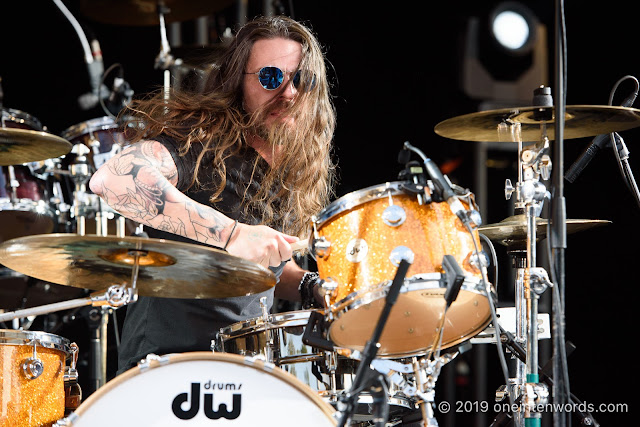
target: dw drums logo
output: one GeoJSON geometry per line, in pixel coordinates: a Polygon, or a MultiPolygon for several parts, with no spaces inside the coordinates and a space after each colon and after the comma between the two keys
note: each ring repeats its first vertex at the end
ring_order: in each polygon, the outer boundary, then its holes
{"type": "MultiPolygon", "coordinates": [[[[217,410],[214,410],[214,394],[206,392],[206,390],[215,390],[240,391],[242,384],[226,383],[213,383],[209,381],[203,385],[205,386],[203,411],[206,417],[213,420],[224,418],[231,420],[238,418],[241,412],[241,394],[233,393],[232,407],[229,411],[226,403],[220,403],[217,410]]],[[[176,396],[172,403],[172,410],[176,417],[183,420],[188,420],[194,418],[198,413],[200,409],[201,397],[200,393],[201,383],[191,383],[191,401],[189,401],[189,393],[181,393],[176,396]],[[189,402],[189,409],[182,407],[189,402]]]]}

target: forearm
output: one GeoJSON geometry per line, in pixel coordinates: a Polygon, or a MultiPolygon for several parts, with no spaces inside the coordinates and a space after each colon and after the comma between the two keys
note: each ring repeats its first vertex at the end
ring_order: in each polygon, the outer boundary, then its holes
{"type": "Polygon", "coordinates": [[[91,190],[105,200],[108,205],[122,215],[144,225],[218,247],[223,246],[229,235],[234,221],[212,208],[196,202],[176,189],[177,175],[175,167],[169,153],[156,142],[148,141],[127,148],[119,155],[111,159],[93,175],[90,184],[91,190]]]}
{"type": "Polygon", "coordinates": [[[266,267],[280,265],[282,261],[292,258],[292,249],[290,244],[298,240],[296,236],[290,236],[263,225],[234,224],[234,221],[212,207],[201,204],[189,198],[175,187],[178,181],[176,165],[167,149],[157,141],[144,141],[131,146],[112,158],[93,175],[90,181],[90,187],[93,192],[103,198],[108,205],[122,215],[144,225],[188,238],[217,247],[225,247],[230,254],[255,262],[266,267]]]}

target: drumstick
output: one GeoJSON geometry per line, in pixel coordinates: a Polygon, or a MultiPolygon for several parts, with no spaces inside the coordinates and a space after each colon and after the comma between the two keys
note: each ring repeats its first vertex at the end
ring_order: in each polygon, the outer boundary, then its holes
{"type": "Polygon", "coordinates": [[[292,249],[294,252],[303,250],[309,247],[309,241],[308,239],[306,240],[300,240],[296,242],[290,244],[292,249]]]}

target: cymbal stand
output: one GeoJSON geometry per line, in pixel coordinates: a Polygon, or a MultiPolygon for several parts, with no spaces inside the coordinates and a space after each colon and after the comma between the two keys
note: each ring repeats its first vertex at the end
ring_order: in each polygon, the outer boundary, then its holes
{"type": "Polygon", "coordinates": [[[418,404],[422,417],[422,425],[426,427],[435,427],[439,425],[435,416],[434,410],[435,406],[435,389],[437,380],[443,366],[450,362],[458,356],[460,352],[456,351],[437,356],[432,359],[428,357],[418,358],[412,357],[409,363],[404,363],[399,361],[387,359],[376,359],[372,361],[371,365],[373,369],[383,374],[398,387],[403,394],[412,398],[416,396],[419,398],[418,404]]]}
{"type": "Polygon", "coordinates": [[[10,312],[0,313],[0,322],[31,316],[36,316],[79,307],[86,306],[93,306],[117,308],[124,306],[137,301],[138,296],[137,289],[137,279],[139,274],[140,258],[146,256],[145,251],[141,250],[131,249],[129,252],[134,258],[130,284],[113,285],[108,288],[102,293],[95,293],[88,297],[59,302],[10,312]]]}
{"type": "Polygon", "coordinates": [[[541,413],[536,410],[538,405],[547,403],[548,391],[544,384],[539,383],[538,366],[538,298],[551,284],[544,269],[536,266],[536,218],[540,215],[545,197],[549,196],[544,185],[540,182],[540,178],[549,179],[552,161],[547,153],[549,149],[549,140],[546,134],[546,128],[543,121],[540,141],[523,149],[520,123],[500,123],[498,135],[507,137],[518,142],[518,182],[515,188],[506,180],[505,195],[508,200],[515,193],[515,208],[525,212],[527,224],[526,254],[516,266],[517,270],[516,289],[516,341],[526,344],[526,363],[516,361],[516,379],[507,386],[514,401],[520,396],[522,403],[521,409],[513,412],[516,425],[531,427],[540,425],[541,413]]]}
{"type": "Polygon", "coordinates": [[[171,68],[182,63],[182,59],[175,59],[171,53],[171,51],[167,36],[165,17],[165,15],[171,11],[165,4],[163,0],[157,0],[157,10],[159,19],[161,42],[161,48],[155,61],[155,68],[163,70],[163,79],[164,99],[168,101],[171,85],[171,68]]]}
{"type": "Polygon", "coordinates": [[[101,293],[96,293],[86,298],[82,298],[4,313],[0,313],[0,322],[32,316],[36,316],[86,306],[98,307],[98,311],[91,313],[90,325],[95,325],[91,340],[92,367],[91,378],[96,390],[106,383],[106,334],[107,318],[106,313],[113,308],[118,308],[136,301],[137,297],[137,280],[139,272],[140,257],[145,256],[144,252],[133,249],[129,252],[134,258],[130,287],[125,284],[113,285],[101,293]]]}
{"type": "Polygon", "coordinates": [[[87,204],[86,185],[91,175],[90,167],[86,156],[90,151],[86,145],[78,143],[73,146],[72,153],[76,154],[76,160],[69,166],[71,178],[74,183],[74,197],[72,214],[76,222],[76,232],[80,235],[85,235],[86,231],[86,216],[87,204]]]}

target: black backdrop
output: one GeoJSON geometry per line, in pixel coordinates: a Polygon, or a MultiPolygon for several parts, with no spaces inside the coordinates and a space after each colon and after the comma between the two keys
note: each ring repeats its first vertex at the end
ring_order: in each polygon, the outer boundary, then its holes
{"type": "MultiPolygon", "coordinates": [[[[492,2],[446,2],[437,5],[425,2],[346,2],[326,1],[292,1],[283,5],[283,11],[310,25],[324,44],[332,67],[333,94],[339,118],[335,142],[340,177],[337,196],[373,185],[395,180],[400,169],[396,157],[404,141],[411,141],[439,164],[455,165],[449,173],[453,181],[476,192],[484,191],[488,196],[484,223],[495,223],[511,214],[511,206],[503,197],[504,178],[517,181],[514,153],[491,153],[501,166],[489,168],[487,188],[476,188],[474,143],[454,141],[436,135],[433,129],[442,120],[477,111],[480,101],[469,98],[461,88],[461,48],[468,17],[486,14],[492,2]]],[[[638,207],[624,184],[610,149],[599,154],[574,184],[565,185],[568,218],[607,219],[612,225],[569,236],[566,254],[566,335],[578,348],[569,358],[572,391],[584,401],[593,404],[628,404],[628,411],[595,413],[602,425],[615,425],[630,417],[631,400],[626,383],[632,381],[636,283],[635,272],[638,207]]],[[[77,98],[90,90],[81,46],[73,29],[52,2],[22,1],[5,3],[0,11],[1,52],[0,65],[5,107],[24,111],[38,118],[56,135],[71,126],[104,115],[99,107],[85,112],[78,107],[77,98]]],[[[624,75],[639,75],[635,44],[635,10],[629,1],[613,0],[590,7],[581,2],[567,2],[565,9],[567,37],[567,105],[606,105],[614,83],[624,75]]],[[[134,27],[97,23],[83,17],[75,1],[66,1],[67,6],[95,35],[102,47],[105,66],[122,63],[126,79],[138,96],[162,84],[162,74],[152,65],[161,45],[158,26],[134,27]]],[[[435,398],[453,397],[457,400],[487,399],[492,404],[494,390],[503,383],[494,347],[485,350],[486,363],[476,364],[475,348],[446,369],[438,386],[448,388],[435,398]],[[480,369],[487,375],[482,385],[473,383],[480,369]]],[[[549,86],[554,87],[555,2],[527,2],[548,29],[549,86]]],[[[488,425],[494,414],[460,414],[446,418],[446,423],[488,425]]],[[[591,138],[565,140],[565,166],[574,161],[591,138]]],[[[634,158],[639,132],[632,130],[621,133],[631,151],[631,167],[638,163],[634,158]]],[[[508,275],[502,274],[500,305],[513,305],[508,275]]],[[[500,269],[509,271],[510,265],[502,247],[496,247],[502,259],[500,269]]],[[[217,17],[233,24],[233,11],[226,10],[217,17]]],[[[495,66],[508,75],[511,64],[506,60],[495,66]]],[[[250,2],[250,13],[259,13],[259,5],[250,2]]],[[[619,93],[630,91],[630,86],[622,86],[619,93]]]]}

